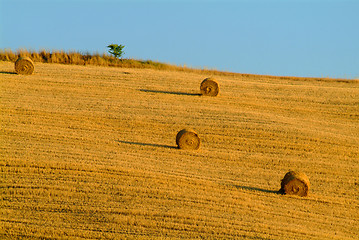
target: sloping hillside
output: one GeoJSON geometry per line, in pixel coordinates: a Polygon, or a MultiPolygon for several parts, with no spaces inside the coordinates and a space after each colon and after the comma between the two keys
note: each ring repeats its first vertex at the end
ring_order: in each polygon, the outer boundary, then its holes
{"type": "Polygon", "coordinates": [[[341,239],[356,239],[359,231],[359,86],[358,81],[345,81],[240,75],[232,74],[214,75],[221,87],[219,97],[198,96],[201,80],[210,76],[194,72],[184,72],[36,63],[34,75],[26,76],[13,74],[13,63],[0,61],[0,239],[341,239]],[[281,179],[288,170],[304,171],[310,179],[311,187],[308,198],[277,194],[281,179]],[[176,149],[175,139],[177,132],[188,127],[196,130],[202,140],[200,149],[196,151],[176,149]]]}

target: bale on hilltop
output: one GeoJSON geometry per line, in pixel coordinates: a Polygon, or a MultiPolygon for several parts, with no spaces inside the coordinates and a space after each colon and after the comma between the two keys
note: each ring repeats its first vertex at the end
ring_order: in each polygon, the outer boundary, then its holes
{"type": "Polygon", "coordinates": [[[34,71],[34,64],[32,60],[28,57],[19,57],[15,63],[15,72],[18,74],[27,75],[31,75],[34,71]]]}
{"type": "Polygon", "coordinates": [[[207,78],[203,80],[200,86],[200,91],[202,95],[207,96],[217,96],[219,92],[219,85],[217,81],[215,79],[211,78],[207,78]]]}
{"type": "Polygon", "coordinates": [[[284,177],[281,182],[281,188],[279,191],[280,193],[285,194],[301,196],[307,196],[309,191],[310,185],[310,183],[308,177],[303,172],[291,171],[287,173],[286,173],[284,177]]]}
{"type": "Polygon", "coordinates": [[[198,135],[195,131],[188,129],[181,129],[183,130],[179,131],[176,137],[176,143],[178,146],[178,148],[188,150],[195,150],[199,149],[200,143],[200,139],[198,135]]]}

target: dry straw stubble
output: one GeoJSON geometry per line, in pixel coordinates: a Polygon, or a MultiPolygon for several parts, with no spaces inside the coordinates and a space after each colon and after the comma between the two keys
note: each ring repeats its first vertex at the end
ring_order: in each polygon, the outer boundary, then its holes
{"type": "Polygon", "coordinates": [[[31,75],[34,71],[34,64],[32,60],[28,57],[19,57],[15,63],[15,72],[19,74],[26,75],[31,75]]]}
{"type": "MultiPolygon", "coordinates": [[[[1,74],[1,110],[3,126],[1,148],[0,175],[2,187],[0,239],[39,238],[79,239],[88,238],[104,239],[117,236],[126,239],[148,239],[165,236],[169,239],[181,238],[186,239],[267,239],[271,237],[277,239],[357,239],[359,208],[356,174],[351,171],[359,156],[358,137],[352,135],[357,129],[357,98],[359,91],[357,83],[319,81],[310,79],[298,80],[240,75],[236,76],[212,75],[225,85],[225,97],[196,97],[168,94],[142,94],[137,90],[146,87],[189,92],[188,80],[197,79],[197,91],[202,80],[209,76],[208,72],[178,72],[86,66],[43,64],[31,56],[35,63],[36,77],[30,74],[31,81],[21,81],[20,75],[1,74]],[[279,179],[276,169],[296,169],[292,167],[304,167],[308,177],[316,176],[322,183],[315,183],[315,195],[309,198],[292,195],[282,197],[272,193],[270,185],[280,187],[280,181],[288,171],[279,171],[279,179]],[[175,145],[176,133],[186,127],[194,127],[202,142],[199,150],[174,150],[165,146],[175,145]],[[166,129],[172,134],[172,145],[167,134],[155,134],[166,129]],[[117,142],[120,132],[125,141],[117,142]],[[164,122],[162,116],[168,116],[168,122],[164,122]],[[129,76],[121,72],[130,70],[129,76]],[[149,105],[153,110],[147,111],[149,105]]],[[[0,61],[1,72],[14,71],[15,58],[12,62],[0,61]]]]}
{"type": "Polygon", "coordinates": [[[180,149],[189,150],[195,150],[199,149],[200,145],[200,139],[198,135],[195,131],[188,129],[181,129],[183,130],[179,131],[176,137],[176,143],[180,149]]]}
{"type": "Polygon", "coordinates": [[[211,78],[207,78],[203,80],[200,86],[200,91],[202,95],[207,96],[217,96],[219,92],[219,85],[217,81],[215,79],[211,78]]]}
{"type": "Polygon", "coordinates": [[[294,171],[290,171],[285,175],[281,182],[281,187],[280,192],[284,194],[295,195],[303,197],[308,195],[310,184],[309,180],[305,173],[301,172],[294,171]]]}

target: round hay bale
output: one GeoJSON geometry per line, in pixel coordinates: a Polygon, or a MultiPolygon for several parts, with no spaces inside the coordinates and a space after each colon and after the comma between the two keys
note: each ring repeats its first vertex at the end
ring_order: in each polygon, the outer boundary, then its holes
{"type": "Polygon", "coordinates": [[[34,64],[32,60],[30,58],[26,57],[19,57],[15,63],[15,71],[17,74],[30,75],[34,72],[34,64]]]}
{"type": "Polygon", "coordinates": [[[194,130],[185,129],[181,129],[183,130],[179,131],[176,137],[176,143],[178,146],[178,148],[188,150],[195,150],[199,149],[200,143],[200,139],[196,132],[192,131],[194,130]]]}
{"type": "Polygon", "coordinates": [[[284,194],[294,195],[301,196],[307,196],[310,187],[310,183],[308,177],[302,172],[290,171],[285,175],[281,182],[281,187],[280,192],[284,194]]]}
{"type": "Polygon", "coordinates": [[[219,92],[219,85],[215,79],[211,78],[207,78],[203,80],[200,86],[200,91],[202,95],[209,96],[217,96],[219,92]]]}

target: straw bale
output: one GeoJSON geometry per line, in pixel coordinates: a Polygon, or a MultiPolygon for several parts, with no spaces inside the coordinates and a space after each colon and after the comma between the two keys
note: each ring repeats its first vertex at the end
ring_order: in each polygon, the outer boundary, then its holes
{"type": "Polygon", "coordinates": [[[180,149],[191,150],[195,150],[199,149],[200,143],[200,139],[198,135],[195,131],[188,129],[181,129],[183,130],[179,131],[176,137],[176,143],[180,149]]]}
{"type": "Polygon", "coordinates": [[[34,64],[32,60],[30,58],[26,57],[19,57],[15,63],[15,72],[19,74],[26,75],[31,75],[34,71],[34,64]]]}
{"type": "Polygon", "coordinates": [[[284,194],[294,195],[301,196],[307,196],[309,191],[310,185],[310,183],[308,177],[303,172],[291,171],[285,175],[281,182],[281,187],[280,192],[284,194]]]}
{"type": "Polygon", "coordinates": [[[200,91],[202,95],[207,96],[217,96],[219,92],[219,85],[217,81],[215,79],[211,78],[207,78],[203,80],[200,86],[200,91]]]}

